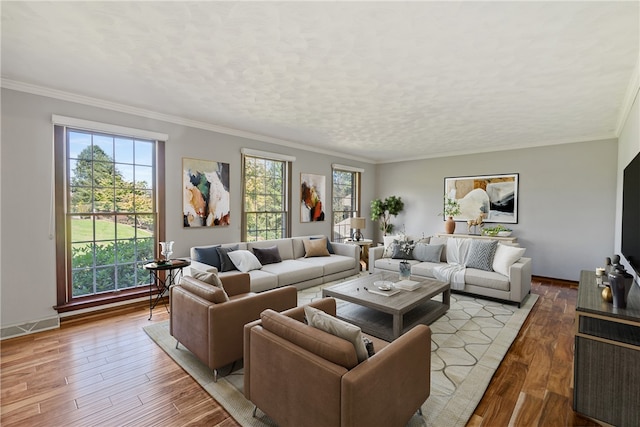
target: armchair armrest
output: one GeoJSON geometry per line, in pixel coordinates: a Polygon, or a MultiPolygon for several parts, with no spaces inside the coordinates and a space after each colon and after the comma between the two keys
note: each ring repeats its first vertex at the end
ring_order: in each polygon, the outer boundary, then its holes
{"type": "Polygon", "coordinates": [[[191,268],[201,271],[205,272],[218,273],[218,269],[214,266],[197,261],[191,260],[190,263],[191,263],[187,270],[190,275],[191,273],[191,268]]]}
{"type": "Polygon", "coordinates": [[[223,276],[219,276],[225,290],[229,296],[233,296],[250,292],[250,275],[247,273],[239,273],[235,274],[231,274],[223,276]]]}
{"type": "MultiPolygon", "coordinates": [[[[209,332],[210,366],[223,366],[243,357],[243,339],[244,325],[260,318],[260,313],[269,308],[279,312],[297,306],[297,289],[292,285],[255,294],[250,294],[245,297],[234,299],[224,303],[209,306],[209,313],[208,320],[209,332]]],[[[225,281],[225,290],[227,285],[225,281]]]]}
{"type": "Polygon", "coordinates": [[[399,420],[405,417],[407,422],[413,413],[418,409],[430,394],[431,346],[431,329],[425,325],[418,325],[367,360],[361,363],[343,376],[341,389],[342,401],[341,425],[346,426],[371,425],[397,425],[399,420]]]}
{"type": "Polygon", "coordinates": [[[369,250],[369,258],[368,262],[369,270],[370,273],[374,273],[375,266],[375,260],[382,258],[382,256],[384,252],[384,246],[374,246],[376,247],[371,247],[369,250]]]}

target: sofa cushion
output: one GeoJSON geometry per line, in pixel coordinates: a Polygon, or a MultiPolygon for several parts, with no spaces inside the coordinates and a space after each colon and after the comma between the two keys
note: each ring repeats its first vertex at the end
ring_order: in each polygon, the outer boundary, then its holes
{"type": "Polygon", "coordinates": [[[359,363],[368,359],[368,352],[364,343],[362,333],[359,327],[339,319],[328,314],[321,310],[308,306],[304,306],[305,316],[309,325],[346,340],[353,344],[357,357],[359,363]]]}
{"type": "Polygon", "coordinates": [[[262,311],[261,318],[263,328],[298,346],[331,362],[348,369],[355,367],[358,363],[357,357],[354,346],[350,342],[305,324],[301,322],[270,309],[262,311]]]}
{"type": "Polygon", "coordinates": [[[509,278],[496,272],[489,272],[489,271],[471,268],[467,268],[465,271],[464,281],[465,279],[465,285],[472,285],[503,291],[509,291],[510,287],[509,278]]]}
{"type": "MultiPolygon", "coordinates": [[[[199,276],[217,283],[215,284],[207,282],[192,276],[183,276],[180,281],[180,286],[191,293],[213,303],[222,303],[230,300],[219,278],[214,273],[204,273],[199,276]],[[205,277],[205,275],[215,276],[215,280],[209,277],[205,277]]],[[[191,273],[193,274],[193,269],[191,273]]]]}
{"type": "Polygon", "coordinates": [[[309,263],[297,260],[283,260],[281,263],[269,264],[262,267],[261,271],[277,275],[278,286],[284,286],[314,279],[321,278],[323,274],[323,268],[320,266],[312,265],[309,263]]]}
{"type": "Polygon", "coordinates": [[[237,270],[235,266],[229,257],[228,253],[233,251],[238,250],[238,245],[226,247],[217,247],[216,250],[220,258],[220,262],[221,266],[220,265],[219,271],[224,272],[233,270],[237,270]]]}
{"type": "Polygon", "coordinates": [[[399,272],[399,264],[401,261],[405,261],[413,265],[420,263],[416,260],[407,260],[387,258],[381,258],[374,261],[374,267],[379,269],[392,271],[399,272]]]}
{"type": "Polygon", "coordinates": [[[331,256],[327,248],[326,241],[326,237],[321,239],[311,240],[304,240],[303,242],[305,250],[305,258],[323,256],[331,256]]]}
{"type": "Polygon", "coordinates": [[[217,249],[215,249],[221,246],[219,245],[208,247],[193,247],[193,260],[199,262],[213,266],[220,270],[221,266],[220,258],[217,249]]]}
{"type": "Polygon", "coordinates": [[[260,263],[264,265],[275,263],[282,262],[282,259],[279,252],[278,247],[276,245],[266,248],[262,248],[254,247],[253,251],[257,258],[260,263]]]}
{"type": "Polygon", "coordinates": [[[301,258],[297,260],[303,262],[313,265],[323,267],[323,275],[326,276],[338,273],[355,268],[356,264],[356,260],[352,257],[340,255],[332,255],[329,257],[323,257],[301,258]]]}
{"type": "Polygon", "coordinates": [[[247,250],[237,250],[235,251],[231,251],[227,254],[234,265],[239,271],[244,272],[248,272],[252,270],[257,270],[263,267],[257,258],[253,253],[247,250]]]}
{"type": "Polygon", "coordinates": [[[419,261],[424,262],[431,262],[435,263],[440,262],[441,254],[445,244],[437,244],[417,243],[413,250],[413,258],[419,261]]]}
{"type": "Polygon", "coordinates": [[[495,253],[498,242],[497,240],[483,240],[473,239],[470,245],[469,252],[467,256],[466,267],[479,269],[487,271],[493,271],[492,266],[495,253]]]}
{"type": "Polygon", "coordinates": [[[494,257],[492,266],[493,270],[505,276],[509,276],[510,267],[524,255],[526,248],[504,245],[500,243],[497,247],[494,257]]]}
{"type": "Polygon", "coordinates": [[[445,264],[438,262],[435,263],[431,262],[420,262],[412,266],[411,271],[413,275],[431,278],[435,278],[433,271],[434,268],[445,264]]]}

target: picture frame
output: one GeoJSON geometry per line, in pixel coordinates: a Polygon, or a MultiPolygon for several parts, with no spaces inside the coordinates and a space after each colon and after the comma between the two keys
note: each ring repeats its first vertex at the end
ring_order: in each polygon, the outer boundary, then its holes
{"type": "Polygon", "coordinates": [[[461,212],[452,218],[456,221],[462,221],[477,220],[482,214],[484,223],[499,223],[514,224],[518,223],[519,173],[503,174],[454,177],[448,177],[444,179],[445,204],[447,198],[458,202],[461,212]]]}
{"type": "Polygon", "coordinates": [[[188,158],[182,158],[183,172],[182,185],[183,199],[183,227],[188,228],[215,227],[230,225],[230,192],[229,163],[188,158]]]}
{"type": "Polygon", "coordinates": [[[326,176],[307,173],[301,173],[300,178],[301,194],[300,198],[301,220],[302,223],[324,221],[325,215],[323,203],[325,199],[326,195],[325,191],[326,187],[326,176]]]}

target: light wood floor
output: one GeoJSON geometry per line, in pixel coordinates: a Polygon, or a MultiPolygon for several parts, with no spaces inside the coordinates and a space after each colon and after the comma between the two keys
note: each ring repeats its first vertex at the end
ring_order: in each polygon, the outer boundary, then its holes
{"type": "MultiPolygon", "coordinates": [[[[63,323],[60,329],[3,341],[0,356],[1,426],[181,426],[192,425],[229,427],[239,425],[202,388],[146,336],[141,327],[148,324],[148,307],[140,306],[63,323]]],[[[577,288],[573,286],[563,286],[535,279],[532,292],[541,296],[497,372],[468,425],[473,426],[589,426],[598,425],[572,412],[572,375],[574,316],[577,288]]],[[[154,309],[153,323],[169,318],[163,306],[154,309]]]]}

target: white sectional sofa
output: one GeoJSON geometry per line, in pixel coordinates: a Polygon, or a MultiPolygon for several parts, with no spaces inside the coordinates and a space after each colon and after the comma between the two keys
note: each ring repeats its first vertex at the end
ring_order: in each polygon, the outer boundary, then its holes
{"type": "Polygon", "coordinates": [[[333,253],[328,256],[320,256],[306,257],[304,240],[313,240],[327,238],[323,236],[306,236],[253,242],[241,242],[216,245],[197,246],[190,249],[191,263],[192,268],[203,271],[217,271],[220,277],[239,272],[235,269],[224,271],[213,260],[209,263],[201,262],[208,259],[209,254],[215,259],[216,247],[231,248],[253,252],[253,248],[264,249],[271,249],[275,247],[282,261],[266,264],[257,269],[252,269],[248,272],[251,278],[250,288],[253,293],[293,284],[298,290],[357,274],[360,270],[360,248],[356,245],[330,242],[333,253]]]}
{"type": "MultiPolygon", "coordinates": [[[[516,255],[514,263],[507,262],[501,269],[506,275],[489,268],[488,270],[467,267],[463,269],[464,277],[464,283],[462,288],[456,291],[518,303],[518,307],[530,292],[531,288],[531,259],[516,255]]],[[[444,245],[438,262],[431,262],[437,260],[424,261],[413,259],[406,260],[411,264],[411,279],[429,278],[442,280],[436,272],[436,268],[447,265],[447,248],[448,238],[429,237],[421,240],[420,243],[430,245],[444,245]]],[[[399,264],[403,259],[383,257],[385,246],[378,246],[369,249],[369,269],[370,273],[385,271],[399,272],[399,264]]],[[[501,248],[501,253],[512,253],[516,251],[501,248]]],[[[452,286],[452,292],[457,290],[452,286]]],[[[500,245],[507,245],[501,241],[500,245]]],[[[513,244],[508,247],[518,246],[513,244]]],[[[453,236],[449,238],[457,238],[453,236]]]]}

